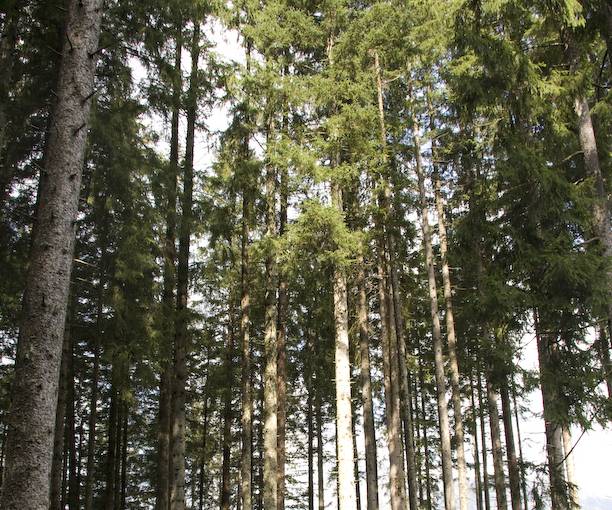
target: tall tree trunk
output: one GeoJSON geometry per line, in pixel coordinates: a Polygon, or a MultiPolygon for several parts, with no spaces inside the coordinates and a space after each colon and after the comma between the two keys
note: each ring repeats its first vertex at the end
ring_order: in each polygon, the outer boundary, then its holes
{"type": "Polygon", "coordinates": [[[202,434],[202,451],[200,456],[200,460],[198,484],[198,510],[203,510],[204,506],[205,490],[205,475],[208,439],[209,407],[208,382],[208,375],[205,389],[202,434]]]}
{"type": "Polygon", "coordinates": [[[421,409],[423,428],[423,445],[424,449],[425,471],[426,503],[425,508],[428,510],[432,510],[432,491],[430,469],[430,457],[428,433],[428,422],[425,398],[424,375],[422,365],[419,365],[419,381],[421,389],[421,409]]]}
{"type": "MultiPolygon", "coordinates": [[[[243,189],[242,206],[243,210],[242,225],[241,254],[241,320],[240,325],[242,357],[242,404],[241,427],[242,440],[241,459],[241,481],[240,490],[243,510],[252,510],[252,422],[253,410],[251,376],[250,314],[250,277],[249,254],[249,227],[251,206],[249,196],[249,191],[243,189]]],[[[246,142],[248,151],[248,137],[246,142]]]]}
{"type": "Polygon", "coordinates": [[[175,315],[176,261],[177,183],[179,160],[179,137],[180,99],[182,87],[181,63],[182,57],[182,22],[178,21],[176,28],[174,66],[173,72],[170,153],[169,165],[165,182],[166,199],[164,247],[162,309],[164,316],[161,361],[159,404],[159,414],[156,510],[168,510],[170,501],[170,489],[173,472],[171,468],[171,426],[172,404],[172,343],[174,336],[175,315]]]}
{"type": "Polygon", "coordinates": [[[540,328],[540,320],[538,312],[534,310],[534,317],[540,375],[540,383],[542,394],[546,439],[548,466],[550,482],[551,510],[568,510],[569,506],[567,498],[566,483],[564,472],[564,463],[562,429],[562,425],[558,423],[555,411],[555,407],[560,397],[557,385],[557,376],[551,350],[555,350],[554,340],[549,333],[541,333],[540,328]]]}
{"type": "Polygon", "coordinates": [[[220,510],[229,510],[230,506],[231,487],[230,486],[231,438],[232,404],[232,370],[234,343],[234,325],[233,298],[231,298],[229,305],[229,321],[227,335],[225,366],[224,404],[223,421],[222,454],[222,474],[220,488],[220,510]]]}
{"type": "Polygon", "coordinates": [[[54,129],[50,130],[40,188],[40,197],[23,302],[23,320],[19,335],[14,380],[11,392],[10,426],[7,439],[5,475],[0,500],[0,506],[7,510],[29,508],[46,510],[49,506],[55,419],[62,347],[74,246],[75,228],[91,101],[96,59],[91,56],[97,50],[102,14],[102,0],[71,0],[68,5],[65,41],[57,89],[57,102],[52,115],[54,129]]]}
{"type": "Polygon", "coordinates": [[[565,425],[562,430],[562,434],[564,454],[569,496],[569,508],[572,510],[579,509],[580,507],[577,482],[575,476],[575,472],[573,456],[573,451],[574,445],[572,442],[572,438],[569,426],[565,425]]]}
{"type": "Polygon", "coordinates": [[[113,362],[111,377],[111,387],[110,404],[108,428],[108,442],[106,464],[106,483],[104,499],[104,510],[114,510],[115,480],[115,468],[117,461],[116,455],[118,439],[118,422],[119,412],[118,391],[116,383],[116,374],[117,368],[113,362]]]}
{"type": "Polygon", "coordinates": [[[369,343],[368,308],[364,262],[362,257],[358,262],[357,285],[358,296],[357,305],[357,319],[359,331],[360,371],[361,394],[363,402],[363,406],[366,473],[366,486],[367,510],[378,510],[378,476],[376,442],[371,381],[369,343]]]}
{"type": "Polygon", "coordinates": [[[314,362],[312,358],[314,351],[314,340],[313,335],[308,334],[307,343],[308,352],[310,359],[305,368],[305,383],[307,394],[307,409],[306,413],[307,427],[307,488],[308,510],[314,510],[315,501],[314,500],[314,428],[314,400],[313,395],[314,391],[313,384],[313,370],[314,362]]]}
{"type": "MultiPolygon", "coordinates": [[[[270,248],[266,256],[265,326],[264,347],[265,364],[263,380],[264,392],[264,456],[263,505],[266,510],[273,510],[278,508],[278,465],[277,440],[278,426],[277,363],[277,311],[276,288],[276,255],[270,248]]],[[[266,173],[265,191],[266,195],[266,236],[271,241],[276,235],[276,170],[272,164],[268,162],[266,173]]],[[[273,140],[274,124],[273,120],[270,116],[267,136],[269,141],[273,140]]]]}
{"type": "Polygon", "coordinates": [[[474,391],[474,385],[473,376],[470,376],[470,394],[472,410],[473,434],[473,447],[474,469],[475,486],[476,496],[477,510],[483,510],[483,496],[482,481],[480,465],[480,454],[478,434],[477,415],[474,391]]]}
{"type": "Polygon", "coordinates": [[[72,307],[69,307],[69,317],[67,318],[63,341],[59,386],[58,391],[58,400],[55,421],[55,431],[53,449],[53,458],[51,475],[50,510],[56,510],[62,509],[62,483],[64,471],[64,442],[66,435],[65,422],[67,403],[69,368],[71,354],[70,325],[72,312],[72,307]]]}
{"type": "Polygon", "coordinates": [[[66,416],[66,431],[68,454],[68,506],[69,510],[78,510],[77,460],[76,424],[76,387],[74,361],[74,342],[71,335],[69,335],[70,339],[68,363],[68,384],[67,388],[68,394],[66,416]]]}
{"type": "Polygon", "coordinates": [[[190,242],[192,222],[193,192],[193,172],[195,125],[197,116],[198,84],[198,67],[200,51],[200,21],[195,19],[191,47],[191,69],[188,95],[186,145],[182,194],[177,277],[177,297],[175,331],[173,389],[172,396],[172,433],[171,437],[172,465],[172,483],[170,493],[170,510],[185,510],[185,405],[187,370],[186,361],[188,342],[188,298],[190,242]]]}
{"type": "MultiPolygon", "coordinates": [[[[442,198],[440,177],[437,165],[433,163],[433,181],[438,220],[438,229],[440,244],[440,249],[445,307],[446,312],[445,316],[448,347],[449,367],[452,395],[452,402],[454,414],[454,426],[456,446],[460,510],[467,510],[468,498],[467,468],[466,468],[464,431],[459,377],[460,373],[456,348],[457,343],[452,298],[452,290],[448,259],[448,249],[443,198],[442,198]]],[[[432,158],[435,159],[435,141],[432,150],[432,158]]]]}
{"type": "Polygon", "coordinates": [[[124,409],[121,426],[122,430],[121,463],[120,488],[120,510],[126,510],[127,488],[127,468],[128,454],[127,456],[128,448],[128,434],[129,412],[127,401],[124,404],[124,409]]]}
{"type": "Polygon", "coordinates": [[[322,405],[320,396],[320,392],[317,388],[315,391],[315,414],[316,424],[317,446],[317,492],[318,510],[325,510],[325,498],[324,475],[323,438],[322,431],[323,424],[322,421],[322,405]]]}
{"type": "MultiPolygon", "coordinates": [[[[352,430],[351,382],[348,325],[347,297],[348,299],[346,276],[341,268],[334,268],[333,291],[335,335],[335,375],[336,409],[338,485],[339,510],[355,510],[356,506],[352,430]]],[[[336,185],[332,183],[332,204],[338,211],[342,212],[342,192],[336,185]]]]}
{"type": "Polygon", "coordinates": [[[514,416],[516,424],[517,436],[519,455],[520,474],[523,505],[523,510],[528,510],[528,506],[527,483],[523,453],[522,442],[520,428],[519,412],[517,404],[515,382],[513,378],[512,383],[512,395],[514,412],[514,416]]]}
{"type": "Polygon", "coordinates": [[[478,371],[477,376],[477,387],[479,407],[479,417],[482,448],[482,459],[483,481],[483,485],[485,510],[490,510],[491,508],[489,485],[488,456],[486,438],[485,415],[485,408],[483,400],[483,391],[480,373],[478,371]]]}
{"type": "MultiPolygon", "coordinates": [[[[381,331],[381,339],[383,354],[383,379],[385,394],[385,410],[387,421],[387,438],[389,453],[389,477],[391,506],[392,510],[404,509],[406,504],[406,492],[401,425],[399,370],[397,342],[393,299],[389,280],[387,276],[388,270],[387,238],[385,230],[385,224],[389,213],[390,189],[384,173],[388,170],[383,168],[380,178],[380,187],[378,199],[380,211],[375,218],[376,228],[378,236],[378,283],[381,331]]],[[[383,86],[378,53],[374,51],[374,70],[377,87],[380,144],[383,155],[383,165],[387,167],[386,148],[386,131],[384,115],[383,86]]]]}
{"type": "Polygon", "coordinates": [[[497,510],[507,510],[507,499],[505,479],[503,463],[503,456],[500,425],[498,403],[497,405],[498,398],[492,381],[493,373],[493,369],[489,367],[486,376],[486,388],[490,429],[491,433],[492,450],[496,499],[497,510]]]}
{"type": "Polygon", "coordinates": [[[519,466],[516,451],[512,419],[512,414],[508,380],[511,375],[505,375],[502,379],[500,386],[500,392],[502,407],[502,412],[508,464],[508,470],[512,510],[521,510],[521,495],[519,466]]]}
{"type": "Polygon", "coordinates": [[[95,467],[96,469],[95,456],[97,419],[98,391],[100,367],[100,354],[103,331],[102,320],[103,322],[103,311],[105,280],[105,266],[106,252],[105,243],[103,243],[102,250],[102,255],[100,259],[100,280],[98,286],[98,292],[96,308],[96,329],[93,350],[94,357],[93,362],[90,396],[90,410],[88,420],[87,461],[87,472],[85,482],[85,510],[93,510],[93,487],[95,476],[95,467]]]}
{"type": "Polygon", "coordinates": [[[449,420],[447,406],[445,372],[443,354],[443,345],[440,324],[433,251],[431,239],[431,231],[423,171],[420,142],[418,131],[418,125],[414,122],[412,128],[414,143],[417,176],[421,211],[421,224],[427,271],[431,313],[435,371],[436,391],[441,443],[442,468],[444,491],[445,510],[454,510],[455,506],[452,473],[452,461],[449,420]]]}
{"type": "MultiPolygon", "coordinates": [[[[286,443],[286,355],[288,297],[288,287],[287,278],[282,270],[279,274],[278,299],[278,322],[277,341],[278,357],[277,370],[278,426],[277,452],[278,456],[277,489],[277,510],[284,510],[285,504],[285,471],[286,443]]],[[[288,202],[288,173],[285,166],[280,173],[280,212],[279,235],[283,235],[286,230],[288,202]]],[[[284,123],[285,130],[287,122],[285,118],[284,123]]]]}

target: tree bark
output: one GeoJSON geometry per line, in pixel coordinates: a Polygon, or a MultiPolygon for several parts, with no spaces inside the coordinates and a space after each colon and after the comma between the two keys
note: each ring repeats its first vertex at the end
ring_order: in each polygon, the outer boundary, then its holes
{"type": "Polygon", "coordinates": [[[474,391],[474,385],[473,376],[470,376],[470,394],[472,409],[473,433],[473,449],[474,467],[475,485],[477,510],[483,510],[483,493],[481,472],[480,465],[480,455],[477,420],[477,415],[474,391]]]}
{"type": "Polygon", "coordinates": [[[188,294],[190,241],[192,224],[194,140],[197,111],[198,67],[200,51],[200,21],[195,19],[191,47],[191,70],[188,96],[186,146],[181,207],[177,277],[177,297],[175,327],[174,363],[172,402],[172,433],[171,437],[172,465],[172,483],[170,491],[170,510],[185,510],[185,404],[187,371],[186,360],[188,344],[188,294]]]}
{"type": "Polygon", "coordinates": [[[436,391],[441,444],[442,469],[443,475],[445,510],[454,510],[455,506],[453,491],[451,441],[450,440],[450,430],[447,406],[445,372],[443,354],[443,345],[442,341],[434,263],[434,258],[431,240],[431,231],[423,171],[420,142],[418,132],[418,126],[415,121],[412,127],[412,131],[414,142],[417,178],[418,183],[421,213],[421,224],[427,271],[431,313],[435,371],[436,391]]]}
{"type": "Polygon", "coordinates": [[[46,510],[49,506],[54,427],[55,418],[63,336],[74,247],[75,226],[87,134],[95,67],[94,53],[97,49],[103,10],[101,0],[71,0],[68,5],[65,41],[57,89],[57,102],[54,110],[40,186],[40,197],[23,302],[23,321],[19,336],[6,450],[6,464],[0,506],[7,510],[28,508],[46,510]]]}
{"type": "MultiPolygon", "coordinates": [[[[285,478],[286,436],[286,349],[287,327],[288,297],[288,283],[284,272],[280,271],[279,275],[278,298],[278,316],[277,347],[278,351],[277,376],[278,418],[278,452],[277,493],[278,493],[277,510],[284,510],[285,504],[285,478]]],[[[280,212],[279,235],[283,235],[286,230],[288,202],[288,179],[287,168],[282,168],[280,178],[280,212]]]]}
{"type": "Polygon", "coordinates": [[[489,485],[488,456],[486,439],[485,416],[485,409],[483,401],[483,392],[480,373],[477,373],[477,387],[479,406],[479,415],[482,449],[483,486],[484,496],[485,510],[490,510],[491,508],[489,485]]]}
{"type": "Polygon", "coordinates": [[[364,262],[362,257],[358,262],[357,285],[358,296],[357,305],[357,319],[359,331],[360,371],[361,392],[363,403],[366,473],[366,486],[367,510],[378,510],[378,476],[376,442],[376,435],[374,421],[373,403],[370,366],[368,314],[368,307],[365,276],[364,262]]]}
{"type": "MultiPolygon", "coordinates": [[[[347,287],[346,276],[341,268],[336,267],[334,270],[333,289],[335,335],[335,375],[336,407],[338,486],[339,510],[356,510],[352,427],[352,415],[350,382],[351,378],[350,369],[349,339],[348,332],[347,287]]],[[[342,192],[336,185],[332,183],[332,206],[342,213],[342,192]]]]}
{"type": "Polygon", "coordinates": [[[494,473],[494,478],[496,497],[497,510],[507,510],[507,499],[505,479],[503,463],[503,456],[498,404],[497,405],[498,398],[492,382],[493,372],[490,367],[486,375],[486,382],[487,400],[489,415],[489,421],[491,434],[492,450],[494,473]]]}
{"type": "Polygon", "coordinates": [[[322,432],[323,423],[322,422],[322,407],[319,389],[315,389],[315,414],[316,424],[317,446],[317,494],[318,510],[325,510],[325,498],[324,475],[323,439],[322,432]]]}
{"type": "MultiPolygon", "coordinates": [[[[278,422],[277,365],[277,330],[276,269],[276,254],[270,246],[266,255],[265,325],[264,348],[265,363],[263,380],[264,392],[264,426],[263,433],[264,437],[263,496],[263,504],[265,509],[277,509],[278,503],[278,458],[277,445],[278,422]]],[[[266,236],[271,243],[276,236],[276,170],[272,164],[268,162],[266,173],[265,191],[266,195],[266,236]]],[[[267,140],[272,141],[274,126],[273,119],[269,118],[267,140]]]]}
{"type": "MultiPolygon", "coordinates": [[[[461,404],[460,379],[460,373],[456,348],[457,344],[452,298],[452,290],[448,259],[448,248],[444,209],[439,172],[436,164],[433,163],[433,178],[434,190],[438,219],[438,229],[440,244],[440,255],[442,266],[442,272],[444,296],[446,314],[445,314],[449,361],[449,367],[452,395],[452,402],[454,414],[454,426],[456,446],[460,510],[467,510],[468,500],[468,489],[463,418],[461,404]]],[[[432,158],[435,158],[435,141],[432,150],[432,158]]]]}
{"type": "Polygon", "coordinates": [[[222,474],[220,488],[220,510],[229,510],[230,504],[231,489],[230,484],[231,438],[232,405],[232,364],[234,345],[234,324],[233,299],[230,299],[229,308],[229,321],[227,334],[225,366],[224,403],[223,422],[222,455],[222,474]]]}
{"type": "Polygon", "coordinates": [[[565,462],[566,474],[568,486],[569,498],[569,508],[572,510],[580,509],[580,503],[577,482],[575,476],[575,472],[573,456],[573,447],[574,447],[570,430],[569,425],[564,425],[562,431],[562,436],[565,462]]]}
{"type": "Polygon", "coordinates": [[[519,466],[516,451],[512,419],[512,414],[508,378],[513,376],[506,375],[502,379],[500,387],[500,392],[502,407],[502,412],[508,464],[508,471],[512,510],[521,510],[521,494],[519,466]]]}
{"type": "Polygon", "coordinates": [[[521,435],[520,428],[519,412],[516,399],[515,381],[513,379],[512,384],[512,395],[517,434],[518,447],[519,453],[519,461],[521,485],[523,506],[523,510],[528,510],[527,480],[526,477],[521,435]]]}
{"type": "Polygon", "coordinates": [[[176,26],[177,33],[172,86],[173,101],[171,119],[170,157],[165,185],[166,189],[166,207],[165,216],[166,226],[164,238],[163,286],[162,307],[165,319],[162,343],[159,406],[158,454],[156,510],[168,510],[170,502],[170,488],[173,475],[171,459],[172,373],[172,342],[175,331],[176,246],[177,186],[179,147],[180,98],[182,86],[181,64],[182,50],[181,21],[176,26]]]}

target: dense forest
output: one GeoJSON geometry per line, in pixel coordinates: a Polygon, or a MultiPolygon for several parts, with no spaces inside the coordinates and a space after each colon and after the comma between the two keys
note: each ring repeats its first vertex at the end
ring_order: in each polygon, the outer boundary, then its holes
{"type": "Polygon", "coordinates": [[[612,240],[610,196],[612,168],[612,4],[607,0],[146,0],[3,0],[0,5],[0,504],[2,510],[238,509],[443,510],[569,510],[581,507],[573,453],[584,433],[612,421],[612,240]],[[525,422],[536,419],[542,432],[541,459],[526,455],[525,422]],[[543,411],[529,409],[536,391],[543,411]],[[523,362],[533,352],[533,367],[523,362]]]}

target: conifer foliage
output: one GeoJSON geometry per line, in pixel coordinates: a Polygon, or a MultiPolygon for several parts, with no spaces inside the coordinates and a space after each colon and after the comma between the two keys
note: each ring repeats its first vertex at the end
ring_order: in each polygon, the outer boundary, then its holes
{"type": "Polygon", "coordinates": [[[612,234],[610,205],[612,100],[611,7],[604,1],[391,0],[366,2],[276,0],[216,2],[205,0],[6,0],[0,10],[0,509],[199,509],[479,510],[574,509],[582,505],[574,454],[585,432],[612,420],[612,234]],[[537,452],[520,435],[527,420],[540,422],[543,440],[537,452]],[[542,413],[525,412],[539,398],[542,413]]]}

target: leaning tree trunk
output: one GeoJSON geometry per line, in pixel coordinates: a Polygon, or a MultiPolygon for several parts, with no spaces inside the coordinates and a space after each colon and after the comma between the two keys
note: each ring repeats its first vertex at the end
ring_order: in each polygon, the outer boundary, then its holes
{"type": "Polygon", "coordinates": [[[193,172],[195,127],[197,112],[198,67],[200,51],[200,21],[195,19],[191,50],[191,70],[188,97],[186,146],[183,181],[183,194],[181,204],[181,213],[177,276],[177,296],[175,330],[173,389],[172,394],[172,410],[171,459],[172,465],[170,499],[170,510],[185,510],[185,427],[186,423],[185,406],[187,370],[186,361],[188,338],[188,306],[189,261],[193,198],[193,172]]]}
{"type": "Polygon", "coordinates": [[[177,26],[176,44],[172,86],[173,92],[171,120],[170,157],[165,183],[166,200],[164,246],[162,310],[164,315],[162,347],[161,348],[161,366],[159,400],[159,414],[156,510],[168,510],[170,501],[170,482],[172,478],[171,461],[171,440],[172,390],[172,341],[174,337],[174,322],[176,275],[176,219],[179,142],[180,97],[182,85],[181,71],[182,49],[181,27],[177,26]]]}
{"type": "Polygon", "coordinates": [[[75,227],[93,87],[97,48],[103,11],[102,0],[71,0],[68,5],[65,41],[57,88],[57,102],[54,109],[41,179],[36,228],[34,232],[23,303],[23,320],[19,336],[7,439],[5,473],[0,501],[0,507],[7,510],[23,509],[46,510],[49,506],[50,485],[55,419],[62,346],[74,245],[75,227]]]}
{"type": "Polygon", "coordinates": [[[423,171],[420,142],[418,132],[418,127],[415,121],[412,128],[414,143],[416,163],[415,167],[417,175],[421,213],[421,223],[428,278],[433,341],[437,403],[440,431],[445,510],[453,510],[455,506],[453,491],[451,444],[449,422],[446,395],[446,387],[442,340],[439,313],[433,251],[431,239],[431,231],[423,171]]]}

